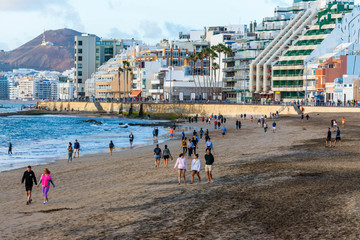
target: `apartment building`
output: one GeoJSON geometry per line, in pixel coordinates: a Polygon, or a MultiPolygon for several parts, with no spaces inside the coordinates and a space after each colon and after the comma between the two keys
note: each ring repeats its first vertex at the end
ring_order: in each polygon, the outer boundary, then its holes
{"type": "Polygon", "coordinates": [[[75,88],[75,98],[86,98],[85,89],[85,81],[91,77],[101,65],[109,60],[119,53],[123,50],[135,45],[141,44],[141,42],[133,39],[101,39],[94,35],[90,34],[83,34],[80,36],[75,36],[75,52],[74,56],[75,72],[74,80],[75,88]]]}
{"type": "Polygon", "coordinates": [[[0,75],[0,100],[8,100],[9,98],[9,85],[8,80],[4,75],[0,75]]]}
{"type": "Polygon", "coordinates": [[[315,84],[316,80],[315,71],[318,65],[319,58],[323,55],[332,51],[341,44],[349,42],[357,42],[359,37],[348,29],[346,22],[353,22],[353,28],[360,23],[356,20],[358,9],[354,9],[354,3],[346,1],[345,2],[329,1],[307,1],[305,2],[300,2],[303,10],[298,13],[252,63],[250,66],[250,90],[257,99],[272,99],[277,101],[310,100],[312,94],[316,91],[315,84]]]}

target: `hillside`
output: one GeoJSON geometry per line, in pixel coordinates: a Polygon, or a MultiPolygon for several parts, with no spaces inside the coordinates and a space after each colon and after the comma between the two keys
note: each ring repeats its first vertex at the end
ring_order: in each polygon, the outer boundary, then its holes
{"type": "Polygon", "coordinates": [[[82,33],[69,29],[60,29],[58,30],[50,30],[45,32],[46,41],[52,42],[55,46],[45,46],[41,45],[43,36],[43,34],[41,34],[32,40],[17,48],[11,51],[0,53],[0,71],[6,71],[18,68],[30,68],[38,70],[48,70],[63,71],[73,67],[74,45],[74,37],[82,33]]]}

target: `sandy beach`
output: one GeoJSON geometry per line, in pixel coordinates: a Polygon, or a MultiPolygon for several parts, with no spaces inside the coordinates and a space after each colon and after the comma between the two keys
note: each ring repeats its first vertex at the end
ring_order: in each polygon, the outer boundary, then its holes
{"type": "MultiPolygon", "coordinates": [[[[191,124],[195,127],[209,128],[215,149],[214,180],[214,184],[207,184],[204,168],[205,140],[200,140],[200,159],[202,163],[202,184],[177,185],[177,173],[172,169],[177,156],[181,150],[181,139],[166,141],[175,159],[170,161],[168,169],[164,169],[162,160],[159,170],[154,168],[153,145],[125,151],[117,151],[111,156],[107,154],[98,154],[78,157],[69,165],[65,159],[48,165],[32,167],[38,179],[46,166],[51,170],[56,187],[49,190],[49,204],[43,205],[41,188],[35,188],[33,192],[33,203],[29,206],[25,205],[26,197],[24,186],[19,184],[25,168],[1,173],[0,198],[0,239],[7,239],[273,239],[360,239],[360,192],[359,129],[360,123],[359,114],[322,114],[310,114],[310,120],[302,122],[299,116],[282,116],[276,120],[278,124],[277,132],[272,134],[270,126],[267,133],[249,120],[242,120],[242,130],[235,130],[234,118],[229,120],[226,125],[229,131],[223,139],[220,130],[213,130],[213,125],[191,124]],[[325,138],[331,119],[341,120],[344,115],[346,119],[346,126],[342,130],[343,145],[325,149],[325,138]]],[[[189,183],[191,175],[190,169],[191,159],[187,158],[188,169],[186,176],[189,183]]]]}

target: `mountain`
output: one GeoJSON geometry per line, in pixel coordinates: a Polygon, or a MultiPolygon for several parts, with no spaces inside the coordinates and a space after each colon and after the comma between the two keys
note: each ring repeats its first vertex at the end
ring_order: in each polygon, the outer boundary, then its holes
{"type": "Polygon", "coordinates": [[[64,29],[45,31],[45,37],[46,41],[51,43],[46,45],[41,45],[43,40],[43,34],[41,34],[32,40],[17,48],[11,51],[5,52],[0,52],[0,71],[7,71],[18,68],[31,68],[37,70],[47,70],[64,71],[73,67],[74,63],[73,59],[74,55],[74,37],[82,34],[74,30],[64,28],[64,29]]]}

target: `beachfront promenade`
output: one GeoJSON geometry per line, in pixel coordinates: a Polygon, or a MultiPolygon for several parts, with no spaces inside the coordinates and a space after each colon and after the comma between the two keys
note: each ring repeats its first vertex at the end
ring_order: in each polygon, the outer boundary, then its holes
{"type": "MultiPolygon", "coordinates": [[[[251,105],[229,104],[199,104],[183,103],[179,104],[159,103],[116,103],[112,102],[108,103],[104,102],[38,102],[37,107],[53,111],[71,111],[98,112],[116,113],[119,112],[129,112],[147,114],[173,114],[202,115],[221,114],[230,117],[234,117],[239,115],[242,113],[246,113],[250,115],[267,115],[271,112],[274,113],[277,111],[281,114],[290,115],[297,115],[298,113],[293,105],[251,105]]],[[[315,112],[322,113],[338,113],[342,112],[355,113],[360,113],[360,108],[354,107],[337,107],[315,106],[304,106],[304,113],[311,113],[315,112]]]]}

